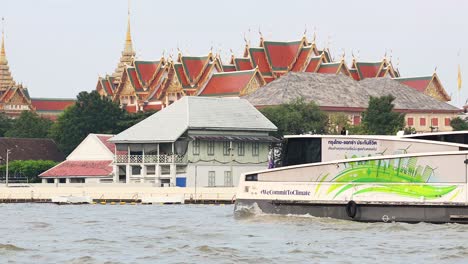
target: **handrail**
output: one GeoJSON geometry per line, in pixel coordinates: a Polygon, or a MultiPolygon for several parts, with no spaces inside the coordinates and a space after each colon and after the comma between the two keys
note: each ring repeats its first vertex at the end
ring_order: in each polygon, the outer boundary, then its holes
{"type": "Polygon", "coordinates": [[[114,162],[117,163],[174,163],[186,163],[186,155],[173,154],[153,155],[135,155],[117,154],[119,155],[115,155],[114,162]]]}

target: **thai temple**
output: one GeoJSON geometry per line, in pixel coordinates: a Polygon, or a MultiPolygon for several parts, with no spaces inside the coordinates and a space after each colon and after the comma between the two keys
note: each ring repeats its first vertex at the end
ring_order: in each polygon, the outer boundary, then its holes
{"type": "Polygon", "coordinates": [[[315,35],[310,42],[305,35],[297,41],[266,41],[260,33],[259,46],[251,46],[247,40],[242,56],[237,57],[232,55],[228,62],[223,62],[219,54],[214,54],[211,50],[206,56],[186,56],[179,51],[177,57],[162,57],[157,61],[148,61],[136,59],[132,43],[130,27],[130,19],[128,19],[126,36],[124,49],[117,67],[113,73],[99,78],[95,89],[104,97],[118,103],[129,112],[159,110],[184,96],[211,96],[224,97],[248,95],[263,86],[290,72],[306,72],[324,74],[342,74],[357,81],[372,78],[384,77],[391,78],[405,85],[430,96],[440,101],[447,102],[451,100],[435,72],[431,75],[416,77],[402,77],[399,71],[386,56],[374,62],[360,61],[353,56],[352,62],[348,65],[345,61],[344,56],[335,61],[331,55],[329,49],[320,49],[316,46],[315,35]]]}
{"type": "Polygon", "coordinates": [[[5,49],[5,35],[3,30],[2,33],[2,40],[0,54],[0,112],[4,112],[8,116],[14,118],[19,116],[22,111],[36,111],[41,116],[53,120],[57,118],[59,114],[63,112],[65,108],[75,103],[75,100],[71,99],[55,99],[35,98],[31,98],[29,94],[28,89],[21,84],[16,82],[13,78],[9,67],[5,49]]]}

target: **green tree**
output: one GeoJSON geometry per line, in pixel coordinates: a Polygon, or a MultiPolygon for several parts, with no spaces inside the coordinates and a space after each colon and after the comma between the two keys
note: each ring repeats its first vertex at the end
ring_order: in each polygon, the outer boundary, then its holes
{"type": "MultiPolygon", "coordinates": [[[[17,177],[27,177],[28,182],[32,183],[36,182],[40,182],[38,175],[58,164],[57,162],[49,160],[16,160],[9,162],[9,166],[8,170],[9,174],[12,178],[17,177]]],[[[0,170],[3,175],[6,169],[6,165],[0,165],[0,170]]]]}
{"type": "Polygon", "coordinates": [[[52,127],[50,133],[53,139],[58,143],[59,147],[64,153],[68,154],[90,133],[99,133],[114,134],[119,132],[123,129],[118,125],[124,118],[125,114],[124,110],[120,109],[119,105],[106,98],[102,98],[96,91],[90,93],[86,92],[81,92],[77,97],[77,102],[65,110],[59,117],[52,127]]]}
{"type": "Polygon", "coordinates": [[[7,137],[26,138],[44,138],[48,137],[48,134],[53,122],[48,119],[40,117],[37,113],[30,111],[23,111],[18,119],[14,120],[9,130],[3,135],[7,137]]]}
{"type": "Polygon", "coordinates": [[[14,121],[14,120],[8,117],[4,112],[0,112],[0,137],[4,137],[6,132],[12,128],[14,121]]]}
{"type": "Polygon", "coordinates": [[[312,102],[307,103],[301,98],[290,103],[274,106],[264,108],[260,110],[268,119],[278,127],[278,130],[274,136],[281,137],[287,134],[326,133],[328,122],[328,117],[324,112],[320,110],[319,106],[312,102]]]}
{"type": "Polygon", "coordinates": [[[468,130],[468,122],[465,120],[459,117],[458,117],[451,119],[450,125],[453,129],[454,131],[467,130],[468,130]]]}
{"type": "Polygon", "coordinates": [[[393,102],[396,98],[391,95],[386,96],[376,97],[370,97],[368,107],[366,111],[362,113],[362,124],[365,130],[368,134],[381,135],[395,135],[397,131],[403,129],[405,124],[404,119],[405,115],[402,113],[393,112],[394,106],[393,102]]]}

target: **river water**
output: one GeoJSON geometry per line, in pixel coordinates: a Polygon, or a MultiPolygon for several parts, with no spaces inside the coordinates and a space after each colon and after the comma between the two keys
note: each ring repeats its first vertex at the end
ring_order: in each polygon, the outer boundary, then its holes
{"type": "Polygon", "coordinates": [[[417,224],[393,223],[357,223],[348,221],[309,217],[257,215],[234,217],[233,206],[187,205],[70,205],[62,206],[51,204],[0,204],[0,263],[256,263],[452,263],[468,263],[468,225],[448,224],[436,225],[423,223],[417,224]]]}

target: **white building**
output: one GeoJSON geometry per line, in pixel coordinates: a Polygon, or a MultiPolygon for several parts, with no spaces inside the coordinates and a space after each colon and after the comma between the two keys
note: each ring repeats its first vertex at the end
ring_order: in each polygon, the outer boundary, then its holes
{"type": "Polygon", "coordinates": [[[67,156],[66,160],[39,175],[42,179],[42,183],[96,183],[113,182],[112,168],[112,164],[114,157],[115,145],[107,141],[114,135],[96,134],[90,134],[67,156]]]}
{"type": "Polygon", "coordinates": [[[268,133],[278,130],[274,125],[246,100],[237,98],[214,98],[186,96],[130,128],[108,140],[116,145],[116,156],[114,162],[114,181],[130,183],[139,182],[149,182],[154,183],[158,186],[202,187],[233,186],[237,185],[241,173],[266,168],[268,163],[268,153],[270,144],[277,140],[268,133]]]}

